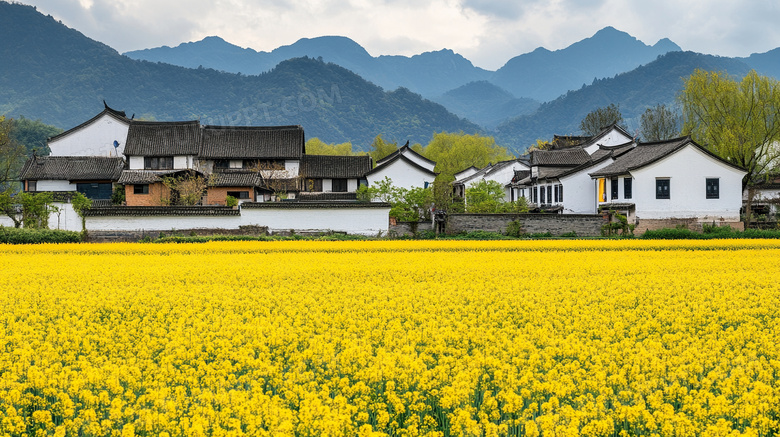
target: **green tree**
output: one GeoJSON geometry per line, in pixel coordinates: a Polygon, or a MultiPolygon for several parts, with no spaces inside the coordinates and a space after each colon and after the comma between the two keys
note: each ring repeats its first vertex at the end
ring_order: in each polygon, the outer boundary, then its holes
{"type": "Polygon", "coordinates": [[[748,190],[746,209],[750,211],[754,194],[754,186],[776,169],[780,160],[780,147],[776,146],[780,138],[780,82],[772,78],[761,76],[754,71],[749,72],[740,82],[723,72],[710,72],[697,69],[684,83],[684,87],[678,98],[681,103],[684,123],[683,132],[722,158],[746,170],[747,174],[743,180],[743,188],[748,190]]]}
{"type": "Polygon", "coordinates": [[[4,117],[0,115],[0,191],[10,190],[14,192],[19,190],[18,175],[26,157],[26,153],[25,148],[14,139],[11,134],[13,128],[13,124],[12,120],[8,120],[4,117]]]}
{"type": "Polygon", "coordinates": [[[192,206],[198,204],[201,200],[203,195],[206,191],[208,186],[208,180],[192,171],[184,175],[164,177],[162,179],[164,185],[171,190],[174,204],[186,206],[192,206]]]}
{"type": "Polygon", "coordinates": [[[20,228],[22,224],[22,221],[19,215],[20,209],[19,205],[14,195],[14,189],[9,188],[0,193],[0,212],[12,220],[15,228],[20,228]]]}
{"type": "Polygon", "coordinates": [[[368,154],[371,157],[374,164],[375,165],[377,161],[389,155],[399,149],[398,148],[397,143],[391,143],[384,140],[381,135],[377,135],[371,145],[368,154]]]}
{"type": "Polygon", "coordinates": [[[338,144],[332,143],[329,144],[322,141],[318,138],[312,138],[306,142],[305,148],[306,154],[315,155],[347,155],[352,156],[362,154],[360,153],[355,153],[351,142],[342,143],[338,144]]]}
{"type": "Polygon", "coordinates": [[[663,104],[659,104],[654,107],[648,109],[641,115],[640,128],[640,135],[643,141],[651,142],[671,139],[680,136],[681,120],[680,115],[668,108],[663,104]]]}
{"type": "Polygon", "coordinates": [[[422,155],[431,160],[436,162],[436,170],[441,178],[447,178],[464,169],[473,166],[481,168],[491,163],[513,159],[512,155],[508,153],[507,149],[496,144],[493,136],[484,136],[477,134],[451,133],[442,132],[435,134],[430,143],[424,147],[422,155]]]}
{"type": "Polygon", "coordinates": [[[47,143],[48,138],[61,133],[62,129],[46,124],[39,120],[31,120],[21,116],[11,121],[11,125],[10,136],[18,143],[25,147],[28,155],[34,152],[40,156],[44,156],[50,153],[47,143]]]}
{"type": "Polygon", "coordinates": [[[612,104],[606,107],[598,108],[587,114],[580,123],[580,129],[584,135],[595,135],[602,131],[606,127],[615,124],[625,129],[626,127],[623,117],[618,105],[612,104]]]}
{"type": "Polygon", "coordinates": [[[86,211],[90,209],[92,205],[92,201],[83,194],[79,192],[74,195],[71,200],[72,207],[81,220],[82,228],[82,235],[86,235],[86,211]]]}
{"type": "Polygon", "coordinates": [[[499,182],[495,181],[480,180],[480,181],[466,188],[466,211],[470,213],[488,213],[497,212],[500,208],[500,204],[504,202],[505,195],[504,188],[499,182]]]}
{"type": "Polygon", "coordinates": [[[14,197],[21,207],[22,215],[22,223],[25,228],[36,229],[48,229],[49,214],[53,211],[53,201],[52,194],[48,192],[33,193],[25,192],[20,192],[14,197]]]}

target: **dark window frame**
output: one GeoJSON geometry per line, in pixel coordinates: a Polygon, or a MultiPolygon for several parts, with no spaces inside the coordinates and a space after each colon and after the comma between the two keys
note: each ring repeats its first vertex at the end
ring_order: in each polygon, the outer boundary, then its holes
{"type": "Polygon", "coordinates": [[[344,178],[335,178],[331,180],[331,191],[334,192],[348,192],[348,179],[344,178]]]}
{"type": "Polygon", "coordinates": [[[719,199],[719,178],[705,178],[706,199],[719,199]]]}
{"type": "Polygon", "coordinates": [[[632,178],[630,177],[625,177],[624,180],[624,199],[632,199],[632,178]]]}
{"type": "Polygon", "coordinates": [[[217,169],[229,169],[230,167],[230,160],[226,159],[219,159],[214,161],[214,168],[217,169]]]}
{"type": "Polygon", "coordinates": [[[27,191],[30,192],[37,192],[37,180],[28,180],[27,183],[27,191]]]}
{"type": "Polygon", "coordinates": [[[237,199],[245,200],[250,198],[249,193],[249,191],[227,191],[227,196],[231,196],[237,199]]]}
{"type": "Polygon", "coordinates": [[[561,184],[559,184],[559,202],[562,203],[564,202],[563,193],[563,185],[561,184]]]}
{"type": "Polygon", "coordinates": [[[149,184],[134,184],[133,187],[133,194],[138,195],[144,195],[149,194],[149,184]]]}
{"type": "Polygon", "coordinates": [[[540,189],[540,203],[542,203],[542,205],[545,201],[546,195],[546,188],[545,186],[541,186],[540,189]]]}
{"type": "Polygon", "coordinates": [[[173,156],[162,156],[158,157],[144,157],[144,169],[149,170],[168,170],[174,168],[174,160],[173,156]]]}
{"type": "Polygon", "coordinates": [[[671,186],[669,178],[656,178],[656,199],[662,200],[666,200],[670,199],[671,186]]]}
{"type": "Polygon", "coordinates": [[[547,195],[547,204],[552,204],[552,195],[553,193],[552,186],[548,186],[547,195]]]}
{"type": "Polygon", "coordinates": [[[611,199],[609,200],[615,200],[619,198],[619,182],[617,178],[612,178],[610,183],[610,191],[611,199]]]}

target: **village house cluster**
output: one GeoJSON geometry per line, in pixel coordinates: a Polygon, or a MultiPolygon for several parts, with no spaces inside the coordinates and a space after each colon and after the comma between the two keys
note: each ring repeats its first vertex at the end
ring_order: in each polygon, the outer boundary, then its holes
{"type": "MultiPolygon", "coordinates": [[[[361,185],[371,185],[387,177],[399,188],[426,187],[436,178],[435,163],[413,151],[407,144],[373,164],[369,156],[330,156],[305,154],[305,136],[302,126],[276,126],[270,127],[201,125],[198,121],[156,122],[134,120],[106,105],[104,110],[91,119],[48,140],[51,156],[29,158],[19,175],[26,191],[81,192],[94,201],[96,206],[107,206],[117,186],[123,189],[126,207],[163,207],[176,203],[177,193],[165,181],[196,176],[208,182],[198,205],[224,206],[230,196],[247,208],[262,203],[297,203],[296,208],[340,208],[335,220],[348,222],[358,207],[356,192],[361,185]]],[[[481,169],[470,167],[456,174],[452,192],[463,198],[468,187],[482,180],[496,181],[505,187],[506,202],[525,198],[533,210],[563,214],[597,214],[607,212],[624,214],[630,222],[647,229],[665,227],[678,220],[741,227],[742,180],[746,172],[711,153],[687,137],[652,143],[641,143],[615,124],[592,137],[555,136],[546,150],[535,150],[517,159],[491,164],[481,169]]],[[[308,228],[323,229],[323,223],[308,228]]]]}

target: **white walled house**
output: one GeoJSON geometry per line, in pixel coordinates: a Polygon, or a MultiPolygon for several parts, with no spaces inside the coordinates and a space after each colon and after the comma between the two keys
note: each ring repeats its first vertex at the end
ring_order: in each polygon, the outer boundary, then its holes
{"type": "Polygon", "coordinates": [[[669,220],[679,219],[700,225],[704,223],[740,227],[740,209],[742,205],[742,180],[746,174],[744,170],[718,157],[696,143],[689,136],[666,141],[650,143],[640,143],[609,165],[589,174],[593,180],[599,210],[614,210],[627,215],[630,223],[636,223],[640,231],[670,226],[669,220]]]}
{"type": "Polygon", "coordinates": [[[520,159],[512,159],[514,160],[501,161],[494,164],[489,164],[483,168],[471,173],[469,169],[459,172],[460,175],[467,174],[467,176],[456,177],[453,183],[453,193],[457,196],[465,198],[466,189],[480,181],[494,181],[500,183],[505,189],[505,196],[504,201],[515,201],[517,198],[510,185],[516,171],[529,171],[530,167],[527,161],[520,159]]]}
{"type": "Polygon", "coordinates": [[[115,110],[107,106],[104,101],[105,109],[94,117],[81,124],[48,139],[47,143],[52,156],[89,156],[122,157],[131,120],[127,118],[124,112],[115,110]]]}
{"type": "Polygon", "coordinates": [[[300,200],[356,200],[356,191],[360,185],[367,185],[366,175],[371,169],[371,158],[367,156],[307,155],[303,155],[300,168],[300,174],[302,185],[299,196],[300,200]]]}
{"type": "Polygon", "coordinates": [[[33,156],[26,161],[19,176],[24,185],[24,190],[28,192],[79,192],[91,199],[110,199],[113,191],[113,183],[117,182],[125,165],[123,158],[88,156],[33,156]]]}
{"type": "Polygon", "coordinates": [[[407,144],[385,157],[377,161],[375,168],[366,174],[366,178],[369,185],[373,185],[387,177],[391,179],[394,186],[407,189],[418,187],[425,188],[433,182],[437,174],[434,171],[436,163],[413,151],[407,144]]]}

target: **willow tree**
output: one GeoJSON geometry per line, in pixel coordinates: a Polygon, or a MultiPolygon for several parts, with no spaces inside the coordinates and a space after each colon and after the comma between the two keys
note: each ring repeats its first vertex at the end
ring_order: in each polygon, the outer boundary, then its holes
{"type": "Polygon", "coordinates": [[[671,139],[679,136],[681,123],[679,114],[668,108],[663,104],[659,104],[654,107],[648,109],[641,115],[640,124],[640,135],[643,141],[650,142],[661,141],[671,139]]]}
{"type": "Polygon", "coordinates": [[[692,136],[695,141],[706,146],[711,151],[722,158],[746,170],[747,174],[743,180],[743,188],[748,190],[747,211],[751,209],[755,185],[761,183],[768,175],[776,170],[780,161],[780,81],[750,71],[740,82],[726,73],[697,70],[684,82],[684,87],[679,96],[684,119],[683,132],[692,136]]]}

